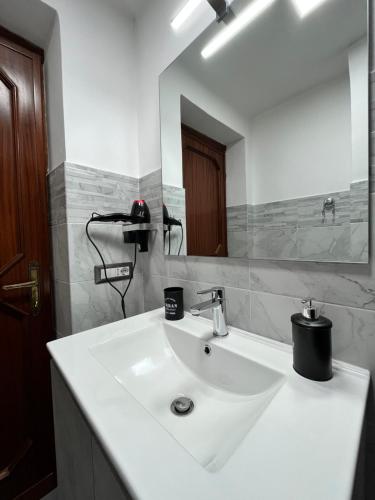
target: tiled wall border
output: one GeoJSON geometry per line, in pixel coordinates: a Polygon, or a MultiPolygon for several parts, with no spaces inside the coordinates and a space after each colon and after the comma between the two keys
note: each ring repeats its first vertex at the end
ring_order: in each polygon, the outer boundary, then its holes
{"type": "Polygon", "coordinates": [[[292,260],[303,261],[354,262],[368,262],[368,211],[369,181],[352,182],[349,190],[255,205],[243,205],[227,207],[228,253],[229,257],[240,257],[252,259],[292,260]],[[323,200],[330,197],[335,199],[335,218],[331,212],[327,212],[323,222],[322,214],[323,200]]]}

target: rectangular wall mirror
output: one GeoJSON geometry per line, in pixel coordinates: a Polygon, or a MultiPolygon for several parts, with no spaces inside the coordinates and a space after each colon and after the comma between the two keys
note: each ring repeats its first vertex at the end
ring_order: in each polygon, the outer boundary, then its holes
{"type": "Polygon", "coordinates": [[[160,76],[160,104],[165,250],[166,255],[219,256],[258,259],[368,263],[369,80],[367,0],[321,0],[312,11],[303,12],[303,0],[271,0],[263,11],[230,40],[211,54],[209,44],[235,21],[244,18],[252,2],[261,5],[263,0],[234,0],[227,18],[208,27],[160,76]]]}

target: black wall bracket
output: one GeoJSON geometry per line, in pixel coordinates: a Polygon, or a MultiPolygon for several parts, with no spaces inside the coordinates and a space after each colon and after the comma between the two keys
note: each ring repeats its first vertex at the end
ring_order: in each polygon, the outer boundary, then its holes
{"type": "Polygon", "coordinates": [[[151,231],[157,231],[157,228],[155,224],[147,223],[142,223],[138,224],[123,224],[124,243],[135,243],[139,245],[139,252],[148,252],[148,247],[149,235],[151,231]]]}

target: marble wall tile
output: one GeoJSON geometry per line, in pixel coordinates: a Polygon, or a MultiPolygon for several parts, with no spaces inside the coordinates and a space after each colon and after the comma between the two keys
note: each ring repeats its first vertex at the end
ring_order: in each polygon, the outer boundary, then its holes
{"type": "MultiPolygon", "coordinates": [[[[119,295],[106,283],[97,285],[92,281],[84,281],[86,282],[70,283],[70,290],[72,309],[72,333],[76,333],[82,331],[123,319],[119,295]]],[[[143,290],[143,278],[140,273],[134,277],[126,297],[126,310],[127,316],[131,316],[142,313],[144,309],[143,290]]],[[[126,286],[121,282],[116,284],[122,291],[126,286]]]]}
{"type": "MultiPolygon", "coordinates": [[[[358,259],[359,254],[365,247],[365,233],[363,229],[351,230],[349,223],[368,221],[368,181],[353,182],[350,190],[275,202],[251,206],[247,205],[248,229],[248,255],[250,259],[262,259],[343,262],[367,262],[364,254],[358,259]],[[335,215],[327,210],[324,220],[322,216],[323,200],[332,196],[335,200],[335,215]]],[[[229,242],[233,235],[228,231],[229,242]]]]}
{"type": "Polygon", "coordinates": [[[294,297],[301,297],[310,296],[324,302],[368,309],[375,309],[375,296],[374,279],[370,270],[370,266],[350,264],[337,264],[286,262],[254,262],[250,263],[251,289],[257,291],[262,291],[282,295],[286,295],[294,297]]]}
{"type": "MultiPolygon", "coordinates": [[[[248,235],[248,258],[253,259],[343,261],[352,261],[350,246],[350,233],[351,210],[356,221],[366,220],[368,205],[367,181],[352,184],[352,191],[344,191],[309,197],[256,205],[247,205],[248,235]],[[322,211],[323,200],[329,196],[334,197],[336,202],[336,211],[335,217],[328,211],[323,222],[322,211]]],[[[234,255],[232,250],[231,256],[240,255],[243,248],[233,237],[230,224],[228,226],[228,247],[238,251],[234,255]],[[232,246],[231,239],[235,240],[232,246]]],[[[357,243],[353,242],[356,247],[353,253],[358,254],[358,248],[363,247],[363,238],[357,243]]],[[[233,221],[228,217],[234,228],[236,220],[234,211],[233,221]]],[[[360,233],[353,232],[353,237],[360,233]]]]}
{"type": "Polygon", "coordinates": [[[140,178],[139,183],[139,189],[140,197],[145,200],[150,210],[151,216],[151,221],[154,223],[162,223],[162,178],[161,169],[158,169],[140,178]]]}
{"type": "MultiPolygon", "coordinates": [[[[371,311],[325,303],[316,302],[319,313],[329,318],[333,323],[332,336],[333,356],[337,359],[364,367],[374,372],[375,368],[375,311],[371,311]]],[[[291,315],[302,310],[301,300],[293,297],[265,293],[251,292],[251,312],[250,327],[251,331],[273,339],[292,344],[292,325],[290,319],[291,315]]]]}
{"type": "Polygon", "coordinates": [[[294,227],[285,227],[275,228],[277,227],[269,227],[263,228],[259,227],[253,228],[251,235],[252,241],[251,252],[248,257],[251,259],[293,259],[297,258],[297,229],[294,227]]]}
{"type": "Polygon", "coordinates": [[[298,259],[312,261],[326,261],[330,262],[337,261],[349,261],[351,255],[350,222],[339,225],[316,226],[304,227],[299,227],[297,231],[297,255],[298,259]]]}
{"type": "Polygon", "coordinates": [[[166,267],[166,276],[185,280],[205,282],[207,283],[244,289],[248,289],[250,284],[248,260],[208,257],[165,257],[166,267]]]}
{"type": "MultiPolygon", "coordinates": [[[[153,275],[149,274],[144,274],[144,308],[146,312],[164,306],[164,296],[163,291],[168,285],[167,278],[164,276],[153,275]]],[[[184,298],[184,303],[186,302],[186,298],[184,298]]]]}
{"type": "Polygon", "coordinates": [[[133,201],[139,197],[139,182],[137,178],[74,164],[69,163],[65,163],[66,201],[67,221],[71,223],[86,223],[94,210],[100,213],[123,212],[129,212],[131,208],[133,201]]]}
{"type": "Polygon", "coordinates": [[[369,257],[369,222],[355,222],[350,224],[350,233],[351,237],[350,256],[350,262],[368,263],[369,257]]]}
{"type": "Polygon", "coordinates": [[[227,207],[227,235],[228,257],[233,258],[240,258],[245,259],[248,255],[248,228],[247,219],[248,215],[247,204],[242,205],[227,207]]]}
{"type": "Polygon", "coordinates": [[[248,257],[248,233],[245,229],[244,231],[236,231],[228,232],[228,238],[227,242],[228,250],[228,258],[239,258],[244,259],[248,257]]]}
{"type": "MultiPolygon", "coordinates": [[[[370,132],[370,166],[369,185],[369,189],[370,193],[375,193],[375,131],[370,132]]],[[[375,78],[375,73],[373,73],[373,78],[375,78]]]]}
{"type": "Polygon", "coordinates": [[[248,205],[244,204],[242,205],[230,206],[226,208],[227,220],[227,231],[232,233],[233,232],[242,232],[247,230],[247,216],[248,212],[247,209],[248,205]]]}
{"type": "MultiPolygon", "coordinates": [[[[69,259],[70,263],[69,276],[69,281],[72,283],[84,281],[94,280],[94,265],[103,265],[97,252],[86,236],[85,224],[68,224],[69,248],[69,259]]],[[[90,224],[89,229],[89,233],[102,254],[106,264],[126,262],[134,262],[134,244],[125,244],[123,240],[122,226],[115,224],[90,224]]],[[[135,268],[134,272],[137,274],[141,272],[141,267],[139,263],[135,268]]]]}
{"type": "Polygon", "coordinates": [[[365,181],[352,182],[350,189],[350,222],[368,222],[369,204],[369,183],[367,180],[365,181]]]}
{"type": "Polygon", "coordinates": [[[72,334],[71,300],[69,283],[64,282],[60,281],[54,281],[54,289],[55,311],[55,325],[57,336],[60,337],[72,334]]]}
{"type": "Polygon", "coordinates": [[[69,282],[69,256],[68,233],[68,224],[59,224],[51,226],[52,251],[53,267],[53,271],[54,279],[60,281],[69,282]]]}
{"type": "Polygon", "coordinates": [[[286,200],[254,205],[249,213],[252,217],[249,221],[250,226],[262,228],[266,227],[275,228],[284,227],[286,226],[295,227],[297,223],[298,213],[297,200],[286,200]]]}
{"type": "Polygon", "coordinates": [[[166,274],[166,261],[164,257],[163,223],[159,223],[156,225],[157,231],[151,231],[149,235],[149,251],[143,254],[139,254],[139,261],[141,265],[141,269],[144,275],[162,275],[166,274]]]}
{"type": "MultiPolygon", "coordinates": [[[[50,192],[56,194],[55,199],[66,199],[66,204],[57,204],[59,211],[53,210],[52,238],[55,285],[56,330],[59,337],[104,324],[122,318],[122,314],[118,296],[108,284],[94,285],[94,265],[101,264],[100,258],[88,240],[85,231],[85,224],[92,211],[105,212],[130,211],[133,200],[139,198],[139,181],[135,178],[68,163],[66,163],[50,174],[50,192]],[[65,222],[57,224],[61,220],[65,222]]],[[[134,262],[134,245],[127,245],[123,242],[122,227],[118,225],[90,224],[90,232],[101,250],[106,263],[125,262],[134,262]]],[[[143,311],[142,256],[138,256],[139,261],[135,269],[135,277],[129,289],[126,302],[128,315],[138,314],[143,311]]],[[[120,289],[125,289],[127,281],[116,283],[120,289]]]]}
{"type": "MultiPolygon", "coordinates": [[[[372,256],[369,264],[342,264],[303,262],[278,262],[254,261],[250,262],[250,288],[255,291],[260,291],[295,297],[311,296],[320,301],[353,307],[368,309],[375,309],[375,279],[374,256],[372,256]]],[[[375,195],[371,194],[371,220],[374,215],[375,205],[375,195]]],[[[375,238],[374,231],[371,231],[371,248],[374,248],[375,238]]]]}
{"type": "Polygon", "coordinates": [[[251,307],[250,324],[250,331],[272,339],[284,342],[290,344],[292,343],[290,317],[294,313],[300,311],[300,300],[295,298],[255,292],[250,292],[250,303],[251,307]]]}
{"type": "Polygon", "coordinates": [[[186,222],[185,199],[185,189],[174,186],[163,184],[163,202],[167,209],[170,217],[174,218],[180,221],[182,225],[182,231],[180,226],[171,226],[169,231],[165,233],[165,246],[164,250],[166,255],[186,255],[187,251],[186,242],[186,222]]]}
{"type": "Polygon", "coordinates": [[[179,219],[186,219],[185,208],[185,189],[174,186],[163,184],[162,188],[163,190],[163,202],[166,206],[168,210],[170,216],[179,219]]]}
{"type": "Polygon", "coordinates": [[[322,226],[342,224],[347,224],[350,220],[350,192],[349,189],[347,191],[333,192],[297,199],[298,215],[298,227],[315,226],[322,226]],[[325,219],[323,222],[322,212],[324,200],[330,197],[335,200],[335,217],[330,211],[326,211],[325,219]]]}
{"type": "Polygon", "coordinates": [[[65,168],[63,163],[49,173],[48,174],[48,190],[49,212],[49,223],[52,225],[66,223],[66,204],[65,181],[65,168]]]}

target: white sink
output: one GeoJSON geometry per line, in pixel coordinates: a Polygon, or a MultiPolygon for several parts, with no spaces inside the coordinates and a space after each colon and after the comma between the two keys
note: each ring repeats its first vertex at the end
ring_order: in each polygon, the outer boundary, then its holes
{"type": "Polygon", "coordinates": [[[229,337],[212,339],[211,326],[187,318],[174,324],[159,321],[157,324],[94,346],[90,350],[92,354],[112,375],[202,466],[213,472],[221,468],[255,423],[281,386],[285,377],[279,372],[233,352],[225,347],[230,345],[229,337]],[[194,410],[187,415],[176,415],[170,410],[171,402],[178,396],[186,396],[194,402],[194,410]],[[210,355],[206,354],[204,349],[207,344],[211,350],[210,355]]]}
{"type": "Polygon", "coordinates": [[[48,349],[111,464],[130,493],[136,500],[226,500],[231,499],[292,500],[294,491],[302,500],[350,500],[357,466],[357,458],[369,384],[369,371],[334,360],[334,378],[322,383],[305,379],[294,372],[291,347],[232,327],[226,338],[212,338],[212,321],[186,314],[184,319],[173,323],[165,321],[163,308],[48,343],[48,349]],[[191,398],[195,406],[190,415],[178,416],[170,411],[171,400],[181,395],[191,398]],[[206,355],[203,348],[207,344],[211,349],[211,355],[206,355]]]}

